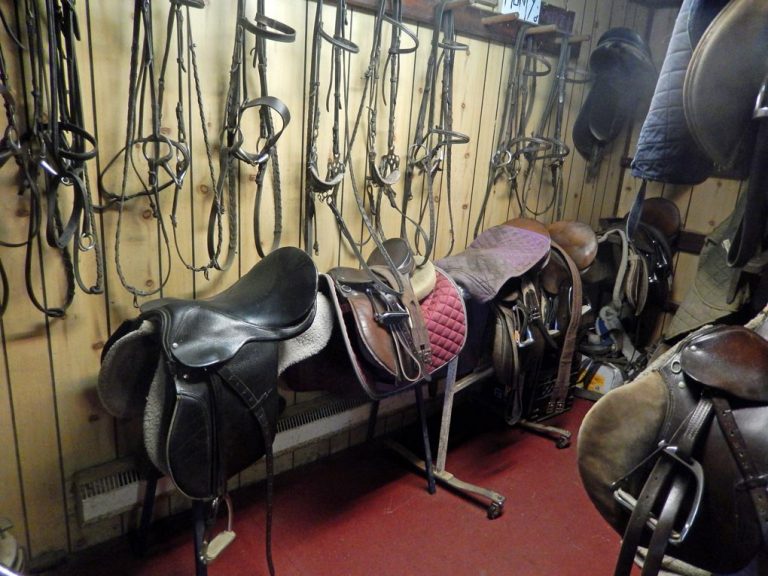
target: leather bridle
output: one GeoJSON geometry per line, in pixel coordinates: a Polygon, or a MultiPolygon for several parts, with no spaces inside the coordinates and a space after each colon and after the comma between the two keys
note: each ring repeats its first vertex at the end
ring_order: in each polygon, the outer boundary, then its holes
{"type": "Polygon", "coordinates": [[[561,35],[561,47],[555,70],[555,80],[551,84],[544,108],[534,131],[529,135],[528,128],[533,110],[537,80],[553,71],[552,66],[536,52],[533,37],[527,34],[530,25],[524,24],[518,31],[514,49],[514,55],[506,87],[502,115],[497,138],[497,146],[490,160],[489,173],[484,197],[474,230],[475,237],[480,233],[491,192],[495,184],[502,176],[507,180],[518,205],[520,216],[540,216],[555,207],[555,220],[562,219],[562,168],[564,159],[571,152],[562,139],[562,131],[566,85],[582,81],[567,76],[568,59],[570,55],[570,45],[566,34],[561,35]],[[535,164],[539,161],[549,161],[553,194],[551,199],[543,209],[531,209],[528,200],[535,164]],[[554,128],[551,136],[546,136],[547,128],[554,112],[554,128]],[[517,184],[521,170],[523,174],[522,188],[517,184]]]}
{"type": "Polygon", "coordinates": [[[445,166],[446,201],[448,206],[450,243],[446,255],[451,253],[454,243],[453,218],[451,198],[451,149],[454,144],[467,144],[470,136],[452,130],[452,102],[453,60],[454,52],[467,50],[469,46],[456,42],[453,11],[447,7],[448,0],[442,0],[435,8],[434,24],[430,55],[428,60],[426,80],[418,115],[414,139],[410,147],[405,177],[401,213],[401,236],[407,239],[407,205],[413,198],[413,181],[417,170],[424,174],[425,190],[419,212],[416,245],[417,249],[420,237],[424,239],[424,249],[413,252],[421,254],[421,264],[429,260],[434,249],[437,229],[437,218],[433,190],[435,174],[445,166]],[[437,100],[437,74],[442,61],[442,87],[439,110],[437,100]],[[426,216],[429,221],[429,230],[425,233],[422,222],[426,216]]]}
{"type": "MultiPolygon", "coordinates": [[[[96,156],[96,139],[85,128],[76,47],[80,34],[73,0],[45,0],[45,19],[41,18],[37,3],[28,0],[16,6],[23,11],[27,32],[28,46],[23,46],[1,14],[2,24],[19,48],[27,54],[32,97],[31,116],[27,122],[28,130],[22,132],[8,76],[4,55],[0,54],[0,94],[3,100],[7,124],[0,146],[0,167],[12,157],[21,172],[20,194],[30,191],[30,217],[26,240],[19,242],[1,241],[0,245],[8,247],[26,246],[25,279],[28,296],[36,308],[51,317],[62,317],[73,300],[76,284],[84,293],[95,294],[103,292],[104,281],[101,245],[95,226],[94,210],[86,163],[96,156]],[[50,306],[36,296],[33,286],[32,274],[35,243],[42,228],[43,202],[46,208],[46,244],[59,253],[64,270],[66,289],[63,301],[59,306],[50,306]],[[80,252],[93,251],[96,269],[94,283],[89,286],[83,279],[80,268],[80,252]],[[65,221],[60,204],[60,196],[68,192],[72,193],[71,210],[65,221]],[[42,171],[44,186],[38,183],[42,171]],[[42,42],[44,32],[47,46],[42,42]]],[[[0,283],[3,288],[0,313],[7,307],[7,277],[0,263],[0,283]]],[[[20,51],[20,66],[25,67],[20,51]]]]}
{"type": "Polygon", "coordinates": [[[266,41],[291,42],[295,41],[295,30],[285,24],[266,16],[264,0],[258,0],[256,13],[253,23],[245,15],[245,0],[238,0],[235,40],[231,65],[220,156],[220,172],[216,187],[216,200],[219,204],[212,207],[208,231],[208,252],[217,269],[226,269],[230,267],[237,249],[237,183],[236,160],[258,168],[256,179],[256,191],[253,221],[255,247],[260,257],[264,257],[266,253],[261,243],[260,209],[268,163],[272,168],[272,183],[274,203],[274,230],[271,251],[279,247],[282,233],[281,181],[276,144],[290,120],[289,110],[283,102],[269,94],[267,80],[267,62],[266,41]],[[245,63],[247,56],[246,31],[255,37],[255,46],[253,50],[253,67],[258,69],[260,91],[260,97],[248,98],[245,63]],[[256,152],[246,151],[243,131],[243,120],[248,111],[259,110],[259,136],[256,152]],[[229,199],[228,210],[230,227],[228,252],[224,264],[219,261],[221,250],[221,235],[215,236],[214,231],[222,226],[222,202],[225,189],[229,199]],[[282,124],[277,132],[271,115],[272,110],[279,115],[282,124]]]}

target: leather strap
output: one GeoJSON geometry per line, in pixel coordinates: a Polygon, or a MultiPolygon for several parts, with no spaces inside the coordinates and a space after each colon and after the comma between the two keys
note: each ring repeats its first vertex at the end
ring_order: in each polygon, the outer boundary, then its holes
{"type": "Polygon", "coordinates": [[[266,469],[267,510],[266,515],[266,557],[270,576],[275,576],[275,571],[272,553],[272,531],[274,500],[273,496],[274,488],[274,470],[273,439],[270,425],[264,408],[264,404],[269,396],[277,393],[276,385],[257,398],[246,384],[231,370],[224,364],[217,370],[223,380],[242,400],[259,424],[263,439],[265,451],[266,469]]]}
{"type": "Polygon", "coordinates": [[[768,218],[768,197],[765,192],[768,187],[768,164],[765,160],[768,156],[768,81],[767,77],[763,82],[753,115],[753,123],[757,124],[757,134],[752,155],[746,197],[746,208],[744,214],[728,251],[727,260],[728,265],[734,267],[744,267],[752,257],[761,252],[764,247],[764,241],[766,233],[766,222],[768,218]]]}
{"type": "Polygon", "coordinates": [[[768,499],[766,495],[766,487],[768,483],[768,478],[763,474],[761,475],[750,455],[750,451],[738,426],[728,401],[724,397],[713,396],[712,401],[715,408],[715,415],[720,426],[724,437],[733,457],[741,473],[743,480],[736,486],[737,490],[747,490],[750,494],[761,529],[764,544],[768,544],[768,499]]]}
{"type": "MultiPolygon", "coordinates": [[[[405,321],[398,322],[391,327],[403,381],[409,382],[417,382],[425,377],[431,360],[431,348],[429,340],[429,335],[418,300],[413,292],[409,278],[385,266],[372,266],[371,269],[374,273],[384,277],[389,285],[396,286],[398,282],[394,275],[400,276],[399,281],[403,287],[402,293],[399,297],[401,304],[407,309],[409,318],[405,321]],[[413,359],[419,374],[412,374],[408,368],[407,358],[413,359]]],[[[390,298],[397,298],[393,294],[390,298]]]]}
{"type": "Polygon", "coordinates": [[[564,411],[570,385],[573,368],[573,359],[577,343],[579,326],[581,320],[582,298],[583,300],[581,277],[576,265],[564,249],[555,242],[551,240],[551,246],[560,256],[567,265],[570,277],[572,290],[570,297],[570,309],[568,326],[565,332],[563,343],[561,348],[557,375],[552,394],[547,405],[547,413],[558,413],[564,411]]]}
{"type": "MultiPolygon", "coordinates": [[[[713,403],[708,397],[702,397],[691,414],[671,437],[669,441],[662,444],[654,454],[658,458],[637,500],[626,528],[615,570],[615,576],[630,576],[637,549],[640,545],[644,531],[653,515],[652,510],[670,483],[676,479],[682,462],[693,461],[692,454],[697,441],[709,426],[713,412],[713,403]]],[[[686,489],[686,485],[681,482],[674,485],[675,492],[667,503],[664,518],[657,521],[655,530],[659,530],[659,535],[655,536],[654,549],[649,551],[645,561],[653,566],[661,562],[672,531],[672,524],[684,499],[678,491],[686,489]]],[[[614,484],[618,486],[647,462],[647,459],[614,484]]],[[[678,380],[683,377],[677,373],[678,380]]],[[[691,475],[687,471],[682,474],[691,475]]]]}

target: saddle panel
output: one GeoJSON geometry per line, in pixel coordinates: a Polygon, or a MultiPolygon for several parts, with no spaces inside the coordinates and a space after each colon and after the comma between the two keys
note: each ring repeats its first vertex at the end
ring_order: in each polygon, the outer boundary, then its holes
{"type": "Polygon", "coordinates": [[[727,393],[737,398],[753,402],[768,403],[768,342],[753,331],[741,326],[731,326],[707,332],[699,336],[682,349],[680,357],[681,367],[687,375],[700,383],[727,393]]]}
{"type": "Polygon", "coordinates": [[[631,382],[613,390],[598,400],[585,416],[578,434],[577,449],[577,462],[582,483],[592,502],[603,517],[618,533],[622,534],[628,517],[625,509],[616,501],[610,488],[612,483],[625,475],[655,448],[664,428],[665,416],[670,409],[668,392],[660,373],[651,370],[631,382]]]}
{"type": "Polygon", "coordinates": [[[317,289],[317,271],[310,257],[298,248],[284,247],[270,253],[228,289],[206,300],[188,300],[164,298],[148,302],[141,307],[142,317],[157,323],[162,334],[163,348],[167,355],[190,367],[204,367],[228,360],[247,342],[283,340],[301,333],[309,327],[313,320],[317,289]]]}

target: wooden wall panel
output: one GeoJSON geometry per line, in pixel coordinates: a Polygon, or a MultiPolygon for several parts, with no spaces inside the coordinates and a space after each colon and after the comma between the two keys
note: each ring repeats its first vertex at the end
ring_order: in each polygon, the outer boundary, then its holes
{"type": "MultiPolygon", "coordinates": [[[[115,260],[118,211],[114,204],[96,218],[103,234],[106,292],[99,297],[78,293],[65,319],[48,320],[29,303],[24,287],[24,249],[0,249],[11,283],[11,307],[1,322],[0,389],[0,515],[9,516],[34,557],[47,551],[76,549],[125,531],[134,521],[132,513],[82,529],[76,522],[71,481],[76,471],[134,452],[141,443],[141,422],[116,423],[100,408],[95,390],[101,349],[109,334],[124,320],[135,316],[134,298],[122,288],[115,260]]],[[[210,175],[189,52],[183,54],[188,72],[183,78],[184,115],[193,164],[179,197],[178,240],[184,258],[198,266],[208,261],[206,243],[208,217],[219,172],[218,151],[235,26],[232,3],[211,1],[204,12],[191,10],[188,18],[195,38],[206,124],[212,148],[214,176],[210,175]]],[[[454,128],[471,136],[470,144],[453,146],[452,190],[456,253],[471,241],[483,198],[512,54],[512,47],[462,36],[470,50],[455,54],[454,128]]],[[[161,193],[160,208],[171,243],[170,261],[165,251],[162,232],[145,199],[126,203],[121,223],[120,259],[126,280],[142,289],[154,289],[171,266],[163,296],[206,297],[227,287],[259,260],[252,235],[256,168],[240,165],[238,179],[240,244],[231,269],[204,277],[186,270],[175,251],[171,226],[172,188],[161,193]]],[[[133,6],[131,2],[113,3],[84,0],[76,4],[84,36],[78,50],[86,101],[86,122],[99,138],[99,157],[89,165],[91,184],[124,145],[133,6]]],[[[283,195],[283,245],[303,246],[302,230],[309,60],[316,3],[306,0],[267,1],[269,14],[297,29],[295,43],[268,43],[270,92],[286,102],[293,118],[278,145],[283,195]]],[[[638,185],[618,163],[637,138],[638,120],[627,137],[614,143],[594,181],[586,182],[586,162],[573,150],[563,166],[565,218],[578,218],[595,225],[600,217],[625,212],[638,185]]],[[[648,10],[628,0],[558,0],[557,4],[576,13],[574,33],[590,35],[572,69],[584,70],[600,35],[611,26],[629,26],[644,32],[648,10]]],[[[411,24],[421,43],[416,55],[403,55],[397,105],[396,146],[404,175],[409,145],[413,141],[432,34],[430,26],[411,24]]],[[[697,188],[651,187],[650,195],[664,195],[678,203],[688,228],[707,233],[730,210],[738,193],[738,183],[713,180],[697,188]]],[[[348,30],[361,52],[344,62],[349,84],[342,116],[348,115],[351,131],[361,98],[372,39],[372,14],[351,10],[348,30]]],[[[355,201],[351,178],[364,193],[367,117],[364,111],[348,171],[338,201],[354,237],[361,242],[367,238],[355,201]]],[[[8,164],[0,173],[0,238],[25,237],[29,199],[15,195],[16,177],[8,164]]],[[[355,265],[355,260],[340,239],[331,211],[319,201],[316,205],[319,251],[314,260],[321,272],[337,264],[355,265]]],[[[34,247],[32,276],[36,294],[50,303],[58,302],[63,292],[61,264],[42,244],[34,247]]],[[[325,44],[321,62],[319,169],[323,174],[329,156],[332,115],[324,108],[330,70],[330,48],[325,44]]],[[[520,214],[506,180],[493,184],[482,229],[520,214]]],[[[434,185],[438,224],[436,258],[450,250],[445,172],[437,174],[434,185]]],[[[546,208],[552,193],[548,169],[539,166],[531,176],[529,205],[548,221],[554,216],[546,208]]],[[[572,128],[589,87],[583,84],[568,84],[562,136],[570,146],[572,128]]],[[[675,11],[656,11],[652,35],[654,59],[660,63],[675,11]]],[[[174,104],[179,93],[174,70],[168,76],[162,128],[174,139],[177,132],[174,104]]],[[[268,175],[261,211],[263,245],[271,245],[273,214],[272,189],[268,175]]],[[[156,55],[164,50],[167,2],[153,3],[156,55]]],[[[388,105],[379,97],[377,154],[386,153],[388,105]]],[[[422,175],[415,174],[408,216],[418,219],[425,192],[422,175]]],[[[674,294],[682,294],[695,268],[695,258],[680,259],[674,294]]],[[[400,215],[385,203],[382,209],[384,230],[389,237],[400,233],[400,215]]],[[[104,181],[109,190],[119,194],[123,163],[119,157],[104,181]]],[[[530,130],[536,125],[551,78],[540,82],[530,130]]],[[[0,30],[13,77],[18,80],[20,59],[0,30]]],[[[186,500],[165,498],[158,507],[160,516],[186,507],[186,500]]],[[[0,8],[15,24],[16,4],[10,0],[0,0],[0,8]]],[[[245,125],[246,141],[256,143],[256,114],[245,125]]],[[[326,30],[333,29],[335,7],[329,4],[323,8],[326,30]]],[[[248,72],[248,95],[258,95],[256,73],[248,72]]],[[[84,272],[88,279],[95,274],[94,262],[85,257],[84,272]]],[[[288,394],[291,403],[313,398],[313,394],[288,394]]],[[[394,186],[399,207],[403,194],[403,179],[394,186]]],[[[128,190],[135,190],[139,183],[129,170],[128,190]]],[[[248,14],[255,13],[256,0],[248,0],[248,14]]],[[[384,26],[383,45],[388,44],[389,26],[384,26]]],[[[373,246],[369,241],[362,249],[367,254],[373,246]]],[[[380,92],[388,77],[379,79],[380,92]]]]}

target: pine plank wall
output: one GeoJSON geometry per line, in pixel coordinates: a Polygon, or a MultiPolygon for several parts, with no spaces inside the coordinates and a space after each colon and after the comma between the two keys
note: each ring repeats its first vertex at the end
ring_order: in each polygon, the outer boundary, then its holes
{"type": "MultiPolygon", "coordinates": [[[[0,514],[13,520],[15,532],[33,558],[76,550],[124,533],[132,521],[126,515],[81,528],[74,512],[73,475],[78,471],[128,454],[136,445],[138,426],[118,424],[101,409],[95,388],[101,349],[112,330],[136,313],[131,296],[119,285],[114,258],[117,212],[112,209],[97,218],[104,241],[107,291],[98,297],[78,293],[64,319],[47,319],[30,304],[24,285],[24,250],[0,248],[0,254],[10,278],[10,307],[0,323],[0,514]]],[[[454,147],[453,194],[457,252],[469,243],[486,184],[488,161],[495,144],[496,123],[512,51],[510,47],[475,38],[459,37],[470,49],[455,56],[454,128],[471,136],[469,145],[454,147]]],[[[98,135],[99,155],[89,168],[95,188],[95,175],[124,144],[133,2],[78,1],[76,5],[83,34],[79,52],[88,127],[98,135]]],[[[300,246],[308,60],[315,3],[304,0],[267,0],[267,13],[298,30],[295,44],[269,43],[270,91],[288,104],[294,118],[278,144],[283,182],[284,245],[300,246]]],[[[624,141],[617,141],[604,161],[597,178],[587,182],[585,160],[573,152],[564,164],[566,217],[597,225],[599,218],[626,212],[637,185],[618,161],[631,150],[639,127],[639,119],[624,141]]],[[[234,31],[234,0],[208,0],[204,13],[193,11],[190,20],[196,39],[205,106],[211,136],[216,143],[222,120],[234,31]]],[[[643,33],[650,28],[655,61],[662,61],[676,10],[650,10],[626,0],[556,0],[553,4],[576,12],[574,32],[591,36],[582,48],[578,64],[583,69],[601,33],[614,26],[629,26],[643,33]]],[[[213,185],[207,171],[193,89],[185,94],[187,123],[193,144],[193,166],[181,201],[178,233],[182,251],[189,257],[205,255],[205,232],[213,185]]],[[[212,274],[209,281],[186,270],[173,253],[170,278],[162,294],[183,297],[203,297],[220,291],[257,262],[251,223],[255,169],[240,167],[240,184],[242,241],[235,265],[228,272],[212,274]]],[[[156,225],[146,204],[135,202],[125,210],[121,247],[122,267],[131,282],[141,287],[155,287],[166,264],[156,225]]],[[[651,194],[666,196],[679,204],[687,229],[707,233],[729,213],[739,192],[739,182],[712,179],[697,187],[653,186],[651,194]]],[[[424,80],[431,29],[418,26],[421,47],[415,57],[403,56],[399,91],[398,150],[403,159],[413,130],[424,80]]],[[[16,195],[16,177],[10,163],[0,172],[0,234],[4,238],[25,237],[29,199],[16,195]]],[[[373,17],[352,9],[350,24],[352,40],[360,45],[360,56],[350,59],[350,102],[356,111],[370,47],[373,17]]],[[[321,204],[317,206],[320,253],[314,257],[321,272],[337,264],[355,265],[353,255],[341,245],[330,210],[321,204]]],[[[41,245],[33,258],[34,286],[50,305],[61,300],[63,288],[59,261],[41,245]]],[[[486,228],[517,215],[516,205],[502,182],[494,190],[485,221],[486,228]]],[[[438,182],[439,223],[436,255],[443,256],[448,248],[448,213],[443,181],[438,182]]],[[[564,134],[571,145],[570,131],[587,90],[581,85],[568,86],[564,134]]],[[[695,270],[697,256],[679,255],[674,295],[679,301],[695,270]]],[[[342,211],[351,229],[363,235],[347,178],[343,191],[342,211]]],[[[0,31],[14,86],[20,91],[19,59],[5,32],[0,31]]],[[[161,54],[168,4],[154,1],[156,50],[161,54]]],[[[552,189],[540,173],[533,184],[540,206],[546,206],[552,189]]],[[[174,122],[175,80],[168,87],[164,119],[174,122]]],[[[0,7],[15,29],[18,22],[14,0],[0,0],[0,7]]],[[[364,172],[365,146],[352,154],[356,175],[364,172]]],[[[389,234],[398,232],[399,218],[391,211],[385,222],[389,234]]],[[[271,207],[268,199],[262,209],[265,230],[270,230],[271,207]]],[[[330,115],[324,113],[320,134],[329,135],[330,115]]],[[[321,160],[331,145],[326,135],[319,145],[321,160]]],[[[328,49],[324,50],[323,83],[328,82],[328,49]]],[[[161,211],[170,214],[171,194],[162,199],[161,211]]],[[[86,258],[85,273],[92,278],[96,265],[86,258]]],[[[539,87],[537,105],[540,111],[547,87],[539,87]]],[[[169,499],[163,513],[173,512],[180,505],[169,499]]],[[[291,404],[307,398],[286,391],[291,404]]],[[[250,94],[258,93],[255,74],[251,74],[250,94]]],[[[333,7],[327,7],[326,26],[333,22],[333,7]]],[[[116,174],[107,180],[114,189],[119,183],[116,174]]],[[[379,147],[385,144],[385,130],[380,130],[379,147]]],[[[551,211],[539,219],[552,220],[551,211]]],[[[254,0],[247,11],[256,13],[254,0]]]]}

